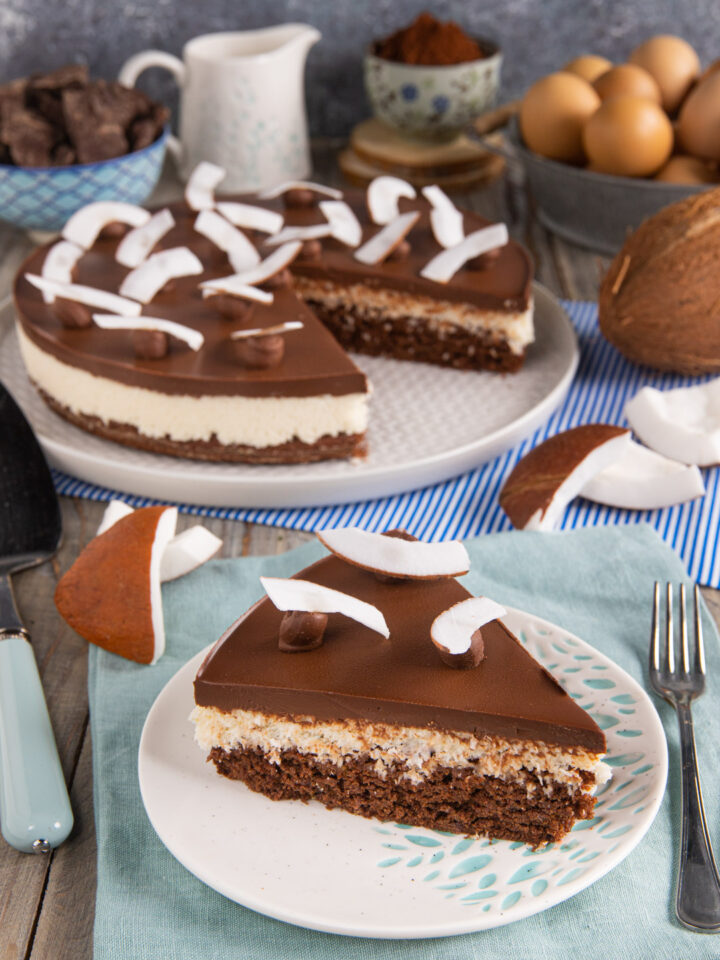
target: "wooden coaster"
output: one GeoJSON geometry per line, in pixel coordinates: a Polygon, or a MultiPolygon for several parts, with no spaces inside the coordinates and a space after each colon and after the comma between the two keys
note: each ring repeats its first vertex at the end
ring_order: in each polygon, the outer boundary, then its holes
{"type": "Polygon", "coordinates": [[[436,142],[415,140],[405,137],[398,131],[373,118],[360,123],[352,132],[349,147],[339,155],[339,164],[346,177],[356,185],[364,186],[375,177],[384,174],[396,175],[419,187],[435,183],[448,190],[463,190],[493,180],[501,174],[504,168],[504,160],[463,134],[449,142],[436,142]]]}

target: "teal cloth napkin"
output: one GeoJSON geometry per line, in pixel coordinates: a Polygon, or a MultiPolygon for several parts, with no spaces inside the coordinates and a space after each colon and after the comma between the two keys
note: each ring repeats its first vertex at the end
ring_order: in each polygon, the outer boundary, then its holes
{"type": "MultiPolygon", "coordinates": [[[[654,696],[668,735],[670,754],[669,788],[655,823],[639,846],[619,866],[580,894],[538,915],[504,927],[460,937],[413,941],[354,939],[310,931],[267,918],[230,901],[204,885],[178,863],[157,838],[145,814],[138,787],[137,750],[144,718],[162,687],[189,658],[213,640],[262,593],[258,575],[289,576],[325,552],[315,542],[281,556],[213,561],[189,576],[163,586],[168,651],[155,667],[142,667],[92,647],[89,676],[98,852],[98,880],[94,939],[96,960],[352,960],[465,960],[505,958],[609,958],[671,960],[720,957],[720,939],[686,932],[674,919],[674,895],[680,815],[680,767],[675,715],[672,709],[654,696]]],[[[484,537],[467,543],[473,566],[464,581],[470,589],[555,622],[596,646],[645,685],[652,580],[682,580],[685,575],[681,562],[649,527],[593,529],[554,534],[514,532],[484,537]]],[[[709,827],[720,850],[720,744],[718,635],[706,615],[709,689],[694,711],[709,827]]]]}

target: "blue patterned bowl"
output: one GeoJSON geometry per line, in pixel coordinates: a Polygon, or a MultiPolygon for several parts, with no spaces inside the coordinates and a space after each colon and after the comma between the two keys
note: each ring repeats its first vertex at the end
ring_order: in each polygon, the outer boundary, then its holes
{"type": "Polygon", "coordinates": [[[391,61],[368,53],[364,60],[365,88],[375,116],[408,135],[424,139],[451,139],[460,133],[471,121],[494,105],[499,85],[502,55],[497,45],[485,40],[477,40],[486,54],[485,58],[455,65],[439,66],[420,66],[391,61]]]}
{"type": "Polygon", "coordinates": [[[24,167],[0,164],[0,219],[24,229],[52,232],[60,231],[69,217],[80,208],[94,201],[122,201],[141,205],[152,191],[159,177],[162,168],[169,132],[167,127],[158,139],[149,146],[135,152],[100,162],[56,167],[24,167]]]}

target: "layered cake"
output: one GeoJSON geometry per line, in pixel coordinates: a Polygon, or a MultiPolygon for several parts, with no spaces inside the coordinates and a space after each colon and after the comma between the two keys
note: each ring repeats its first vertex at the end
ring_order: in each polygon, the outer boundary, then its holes
{"type": "Polygon", "coordinates": [[[560,839],[580,819],[592,818],[594,787],[607,778],[605,735],[544,668],[533,659],[500,619],[504,611],[488,598],[473,598],[454,577],[467,569],[460,543],[424,544],[398,534],[380,535],[345,529],[320,534],[334,552],[286,581],[264,580],[267,594],[225,632],[204,660],[195,680],[194,736],[220,773],[276,800],[312,800],[359,815],[458,833],[520,840],[535,845],[560,839]]]}
{"type": "Polygon", "coordinates": [[[531,263],[524,249],[508,239],[505,227],[459,211],[438,188],[426,188],[422,197],[396,178],[379,177],[366,192],[341,192],[310,183],[284,185],[266,195],[216,200],[214,191],[224,171],[203,163],[188,184],[185,200],[152,213],[130,204],[94,203],[72,216],[59,241],[36,250],[21,267],[14,286],[20,345],[29,376],[49,406],[74,424],[108,439],[156,452],[206,460],[284,463],[363,455],[370,386],[345,349],[465,368],[516,371],[532,338],[531,263]]]}

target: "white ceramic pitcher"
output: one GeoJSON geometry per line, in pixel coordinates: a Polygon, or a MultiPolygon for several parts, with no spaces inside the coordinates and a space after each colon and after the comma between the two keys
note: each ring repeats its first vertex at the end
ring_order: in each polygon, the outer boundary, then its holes
{"type": "Polygon", "coordinates": [[[284,24],[265,29],[209,34],[194,38],[183,47],[183,60],[162,51],[146,50],[131,57],[120,70],[119,82],[131,87],[143,71],[151,67],[164,67],[173,74],[181,90],[180,119],[180,139],[172,138],[170,149],[176,156],[181,177],[186,180],[199,161],[206,160],[221,165],[228,172],[221,189],[225,191],[254,191],[286,180],[307,178],[311,170],[304,93],[304,67],[308,50],[322,37],[318,30],[305,24],[284,24]]]}

